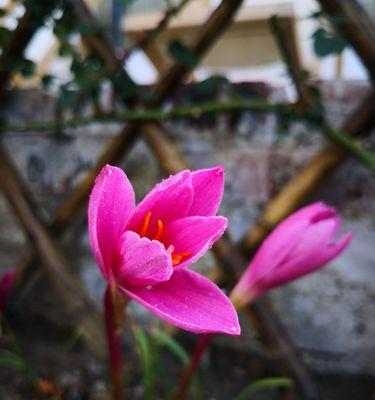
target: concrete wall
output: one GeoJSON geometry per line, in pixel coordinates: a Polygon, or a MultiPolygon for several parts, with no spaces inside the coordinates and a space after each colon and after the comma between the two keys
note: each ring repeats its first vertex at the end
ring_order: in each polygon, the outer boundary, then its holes
{"type": "MultiPolygon", "coordinates": [[[[354,230],[355,238],[348,251],[323,270],[313,275],[274,291],[272,297],[281,317],[289,328],[293,338],[312,367],[320,372],[375,374],[374,358],[375,354],[375,254],[374,250],[375,230],[375,181],[357,161],[349,160],[329,179],[314,198],[324,200],[336,207],[344,218],[343,231],[354,230]]],[[[166,124],[172,136],[181,146],[187,158],[196,169],[222,163],[226,169],[226,185],[224,199],[220,212],[230,218],[229,231],[238,240],[249,226],[254,223],[267,202],[322,145],[321,135],[315,132],[307,131],[300,125],[294,125],[289,135],[279,138],[273,117],[245,113],[234,125],[223,113],[209,123],[176,122],[166,124]]],[[[118,130],[120,124],[92,125],[73,130],[66,130],[62,136],[54,132],[6,133],[2,139],[48,218],[83,176],[118,130]]],[[[79,271],[91,296],[99,305],[103,284],[89,250],[84,217],[77,222],[65,241],[68,254],[79,271]]],[[[139,142],[122,165],[134,183],[139,200],[162,175],[155,161],[145,145],[139,142]]],[[[4,199],[0,195],[0,264],[2,269],[16,264],[25,240],[4,199]]],[[[15,95],[9,103],[7,116],[12,120],[48,119],[53,113],[54,100],[38,92],[23,92],[15,95]]],[[[327,96],[330,117],[337,122],[346,116],[367,89],[363,87],[327,84],[324,89],[327,96]]],[[[213,259],[207,255],[196,268],[208,270],[213,266],[213,259]]],[[[141,317],[145,315],[137,306],[132,311],[141,317]]],[[[275,91],[271,97],[280,98],[283,94],[275,91]]],[[[244,340],[240,344],[248,347],[248,342],[244,340]]]]}

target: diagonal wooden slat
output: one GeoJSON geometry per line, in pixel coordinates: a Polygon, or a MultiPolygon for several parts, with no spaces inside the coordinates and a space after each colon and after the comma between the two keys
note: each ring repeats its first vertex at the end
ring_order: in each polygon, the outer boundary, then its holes
{"type": "MultiPolygon", "coordinates": [[[[60,213],[60,217],[55,220],[57,227],[65,225],[62,222],[71,218],[72,214],[78,212],[83,198],[87,197],[88,192],[87,189],[91,187],[96,171],[89,176],[82,186],[83,190],[79,189],[74,197],[68,208],[69,212],[60,213]]],[[[176,162],[178,151],[174,144],[170,142],[163,132],[158,137],[157,143],[163,143],[163,149],[169,149],[174,156],[164,160],[164,166],[167,171],[175,171],[173,166],[176,162]]],[[[237,253],[239,258],[236,260],[235,256],[230,257],[230,264],[227,260],[229,253],[223,253],[219,259],[232,275],[234,267],[238,270],[245,265],[245,260],[237,253]]],[[[213,16],[213,19],[209,19],[211,31],[217,34],[223,29],[223,21],[228,23],[231,20],[221,11],[216,11],[213,16]]],[[[273,337],[273,344],[282,342],[287,350],[292,348],[282,331],[277,331],[278,326],[274,324],[272,329],[264,329],[268,334],[268,339],[273,337]],[[280,340],[279,336],[285,339],[280,340]]],[[[209,47],[215,37],[209,34],[210,31],[206,29],[202,41],[197,40],[193,46],[193,50],[198,50],[200,54],[209,47]],[[209,42],[208,38],[211,38],[209,42]]],[[[173,90],[176,85],[176,72],[174,72],[172,81],[170,77],[167,85],[159,85],[159,90],[164,87],[162,95],[159,94],[158,102],[160,102],[163,96],[167,96],[169,91],[173,90]],[[174,81],[174,85],[170,84],[174,81]]],[[[307,371],[295,355],[297,365],[293,367],[296,371],[295,375],[298,379],[308,377],[307,371]]],[[[132,138],[129,140],[122,140],[122,143],[131,143],[136,134],[134,126],[125,129],[120,136],[120,138],[132,138]]],[[[112,150],[106,153],[97,165],[100,168],[103,163],[105,158],[109,155],[119,156],[119,146],[112,146],[112,150]]],[[[267,314],[267,306],[263,306],[262,312],[258,312],[258,316],[272,322],[276,319],[271,314],[267,314]],[[266,319],[263,314],[269,315],[266,319]]],[[[142,129],[144,136],[149,143],[152,143],[152,129],[142,129]]],[[[178,71],[183,75],[186,71],[186,67],[177,64],[177,66],[172,67],[172,71],[178,71]]],[[[187,165],[179,155],[180,161],[180,166],[175,168],[180,169],[187,165]]],[[[227,238],[226,245],[230,251],[234,249],[231,243],[227,238]]],[[[226,10],[229,2],[223,2],[219,8],[226,10]]],[[[293,350],[287,351],[284,348],[284,353],[296,355],[293,350]]],[[[302,379],[302,386],[312,386],[312,384],[306,384],[302,379]]],[[[238,1],[231,4],[237,7],[240,5],[238,1]]],[[[311,389],[305,389],[306,393],[314,391],[311,389]]],[[[159,160],[162,160],[161,151],[159,154],[159,160]]],[[[223,245],[221,245],[220,249],[227,248],[223,245]]],[[[146,126],[152,126],[151,124],[146,126]]]]}
{"type": "MultiPolygon", "coordinates": [[[[170,83],[169,84],[165,86],[169,87],[168,86],[172,88],[172,89],[176,86],[170,83]]],[[[175,81],[173,80],[177,78],[174,78],[169,81],[171,82],[175,81]]],[[[180,69],[181,71],[181,66],[180,69]]]]}
{"type": "Polygon", "coordinates": [[[37,213],[37,208],[28,194],[22,181],[4,148],[0,145],[0,186],[29,238],[34,245],[45,269],[59,295],[63,301],[76,325],[82,326],[83,330],[83,334],[86,339],[89,346],[94,353],[102,357],[105,355],[105,342],[101,319],[97,311],[87,296],[82,286],[73,271],[58,244],[53,239],[49,233],[47,227],[41,222],[41,218],[37,213]]]}
{"type": "Polygon", "coordinates": [[[366,67],[373,82],[375,81],[375,23],[369,14],[357,0],[318,0],[321,6],[322,10],[332,17],[333,24],[343,37],[347,40],[357,53],[366,67]]]}
{"type": "MultiPolygon", "coordinates": [[[[334,144],[329,144],[312,159],[281,191],[268,205],[255,226],[248,230],[241,241],[241,248],[245,254],[250,255],[256,250],[271,230],[285,218],[303,204],[336,169],[348,157],[348,153],[342,148],[334,144]]],[[[293,55],[293,49],[288,41],[290,36],[290,29],[279,17],[275,16],[269,21],[283,60],[287,66],[289,74],[299,96],[298,103],[308,112],[315,102],[309,90],[309,83],[301,72],[302,68],[293,55]]],[[[342,125],[341,130],[355,137],[370,133],[375,124],[375,93],[372,92],[362,100],[360,104],[342,125]]],[[[352,28],[356,31],[356,24],[352,28]]],[[[358,32],[353,37],[358,36],[358,32]]]]}
{"type": "Polygon", "coordinates": [[[26,47],[36,31],[43,23],[44,18],[49,15],[56,6],[58,2],[57,0],[52,0],[47,2],[43,2],[40,0],[34,1],[32,7],[28,3],[29,6],[20,20],[16,28],[12,34],[12,37],[4,47],[0,56],[0,107],[4,102],[4,95],[13,67],[13,61],[21,58],[26,47]]]}
{"type": "MultiPolygon", "coordinates": [[[[242,240],[241,245],[244,252],[248,255],[252,254],[261,243],[269,232],[280,222],[304,203],[319,187],[349,156],[345,150],[333,144],[329,144],[315,156],[302,169],[280,192],[267,206],[254,227],[250,228],[242,240]]],[[[355,137],[363,136],[371,132],[375,125],[375,94],[371,92],[360,104],[349,117],[343,125],[341,129],[355,137]]]]}
{"type": "MultiPolygon", "coordinates": [[[[56,215],[50,228],[53,232],[58,233],[62,231],[74,218],[85,204],[87,200],[96,176],[104,164],[109,163],[117,163],[124,154],[125,150],[130,148],[137,136],[139,130],[137,125],[131,125],[123,130],[105,151],[99,159],[96,165],[89,173],[77,189],[59,211],[56,215]]],[[[194,45],[200,55],[204,53],[214,41],[218,35],[229,21],[227,14],[228,10],[232,11],[238,8],[242,1],[238,0],[232,1],[224,1],[214,14],[213,18],[209,18],[207,24],[209,28],[203,30],[204,34],[201,41],[197,39],[194,45]],[[228,8],[228,3],[231,3],[231,8],[228,8]]],[[[22,282],[22,276],[29,276],[29,268],[36,259],[36,254],[33,248],[29,248],[27,254],[22,258],[21,265],[21,269],[17,269],[19,278],[18,281],[22,282]]],[[[110,65],[115,56],[108,55],[109,46],[106,42],[100,43],[101,37],[95,36],[95,46],[93,43],[94,50],[104,61],[110,65]]],[[[76,16],[81,23],[80,15],[84,15],[83,22],[90,23],[96,24],[95,19],[91,20],[89,12],[85,4],[78,0],[74,3],[80,5],[79,10],[76,16]]],[[[159,89],[158,95],[159,101],[165,99],[175,87],[168,84],[163,89],[159,89]]],[[[187,71],[186,67],[179,67],[180,78],[174,73],[174,82],[176,86],[187,71]]],[[[118,72],[122,74],[122,68],[121,64],[117,63],[118,72]]],[[[52,236],[45,231],[49,240],[53,241],[52,236]]],[[[96,28],[92,32],[99,32],[96,28]]],[[[51,269],[51,275],[55,271],[51,269]]],[[[176,67],[171,69],[176,71],[176,67]]],[[[128,99],[124,100],[128,104],[128,99]]],[[[89,45],[93,42],[88,41],[89,45]]]]}
{"type": "MultiPolygon", "coordinates": [[[[288,334],[280,320],[274,312],[267,301],[263,299],[259,299],[246,309],[259,335],[262,342],[269,348],[279,353],[282,361],[277,368],[279,372],[283,372],[294,377],[304,398],[313,400],[319,398],[316,387],[300,357],[294,348],[288,334]]],[[[169,140],[161,129],[154,125],[149,124],[145,127],[143,136],[156,156],[161,167],[169,174],[173,173],[189,167],[188,163],[184,159],[183,155],[175,144],[169,140]]],[[[248,264],[248,260],[241,252],[231,239],[229,233],[225,233],[221,239],[213,246],[212,250],[227,280],[232,286],[239,277],[241,273],[248,264]]]]}
{"type": "MultiPolygon", "coordinates": [[[[77,324],[80,323],[84,329],[84,337],[93,351],[102,358],[104,354],[103,347],[105,343],[100,320],[90,301],[74,275],[69,272],[69,264],[58,245],[50,236],[48,231],[37,212],[37,208],[26,190],[15,168],[5,150],[0,145],[0,185],[28,235],[35,244],[43,263],[60,295],[75,319],[77,324]],[[84,318],[78,318],[77,313],[84,312],[84,318]]],[[[32,5],[28,2],[25,13],[19,22],[10,39],[4,48],[0,57],[0,105],[2,105],[6,97],[6,85],[11,76],[14,60],[21,58],[25,48],[46,17],[51,13],[58,3],[57,1],[51,1],[46,4],[40,1],[35,1],[32,5]]]]}

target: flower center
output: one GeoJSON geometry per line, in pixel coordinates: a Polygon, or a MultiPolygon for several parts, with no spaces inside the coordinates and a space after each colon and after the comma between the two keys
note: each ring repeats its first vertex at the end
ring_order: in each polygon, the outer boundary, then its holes
{"type": "MultiPolygon", "coordinates": [[[[160,219],[157,220],[157,224],[156,231],[153,237],[149,237],[150,229],[150,224],[152,215],[152,211],[148,211],[145,216],[141,226],[139,232],[140,237],[147,237],[152,240],[157,240],[164,244],[161,239],[163,235],[164,231],[164,222],[160,219]]],[[[181,263],[182,260],[187,258],[191,255],[189,252],[179,253],[174,253],[174,246],[170,245],[167,249],[167,253],[171,254],[172,260],[172,266],[176,266],[181,263]]]]}

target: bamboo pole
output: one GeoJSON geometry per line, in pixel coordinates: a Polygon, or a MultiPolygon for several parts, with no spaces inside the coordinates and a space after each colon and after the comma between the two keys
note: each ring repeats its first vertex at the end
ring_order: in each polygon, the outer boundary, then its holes
{"type": "Polygon", "coordinates": [[[373,20],[360,3],[356,0],[318,0],[321,6],[322,10],[332,17],[333,24],[338,31],[351,45],[357,53],[366,67],[372,80],[375,81],[375,24],[373,20]]]}
{"type": "MultiPolygon", "coordinates": [[[[300,390],[303,394],[303,398],[314,400],[318,399],[317,391],[313,382],[306,368],[302,362],[291,341],[287,332],[279,319],[267,302],[263,299],[259,299],[246,309],[254,326],[259,334],[262,342],[269,348],[276,349],[282,357],[282,366],[281,370],[286,371],[294,377],[300,390]]],[[[148,124],[142,132],[144,137],[153,151],[158,160],[160,165],[168,175],[189,167],[178,147],[166,137],[164,133],[161,129],[154,125],[148,124]]],[[[226,278],[226,281],[232,286],[236,280],[240,277],[241,273],[248,264],[248,259],[243,256],[230,237],[227,232],[212,248],[215,257],[226,278]]]]}
{"type": "Polygon", "coordinates": [[[104,358],[105,341],[103,333],[101,320],[94,306],[87,296],[82,286],[76,277],[72,272],[73,270],[57,243],[52,239],[46,226],[41,222],[41,218],[37,214],[37,208],[34,204],[14,166],[5,150],[0,145],[0,185],[11,206],[29,238],[35,247],[40,258],[43,266],[55,288],[59,294],[76,325],[83,326],[83,335],[86,340],[89,347],[94,353],[104,358]]]}
{"type": "Polygon", "coordinates": [[[25,12],[12,34],[11,40],[5,45],[0,56],[0,107],[4,100],[4,93],[10,77],[13,67],[14,60],[21,59],[25,48],[35,33],[43,23],[44,18],[51,13],[57,4],[57,0],[53,0],[46,2],[38,1],[33,2],[35,3],[31,6],[27,7],[25,12]]]}
{"type": "MultiPolygon", "coordinates": [[[[343,148],[333,144],[330,144],[317,154],[281,191],[267,206],[256,225],[247,232],[242,240],[241,245],[244,252],[248,255],[255,251],[270,231],[280,222],[304,203],[318,188],[342,163],[347,158],[348,154],[343,148]]],[[[364,99],[347,120],[341,129],[355,137],[366,134],[371,132],[375,125],[375,94],[373,93],[364,99]]]]}

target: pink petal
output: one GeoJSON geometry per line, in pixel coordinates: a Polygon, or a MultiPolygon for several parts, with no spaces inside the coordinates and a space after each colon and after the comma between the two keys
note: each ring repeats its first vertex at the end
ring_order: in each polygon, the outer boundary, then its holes
{"type": "Polygon", "coordinates": [[[88,224],[91,247],[97,262],[103,275],[107,280],[112,279],[112,263],[113,251],[131,216],[134,210],[135,204],[135,196],[132,186],[124,172],[119,168],[106,165],[96,179],[90,198],[88,213],[88,224]]]}
{"type": "MultiPolygon", "coordinates": [[[[253,298],[258,296],[273,287],[287,282],[292,274],[292,272],[286,273],[283,267],[285,260],[289,257],[292,259],[294,255],[294,249],[306,241],[302,240],[309,229],[321,221],[328,220],[333,218],[332,231],[332,235],[338,228],[338,218],[335,217],[335,210],[327,206],[323,202],[318,202],[311,205],[307,206],[292,214],[277,226],[265,240],[231,293],[231,298],[238,304],[244,304],[253,298]]],[[[298,273],[294,269],[293,274],[298,273]]]]}
{"type": "Polygon", "coordinates": [[[337,221],[333,219],[324,221],[311,226],[302,237],[300,241],[290,254],[286,258],[279,267],[263,279],[263,284],[268,287],[272,287],[297,279],[325,266],[330,261],[341,253],[348,245],[352,238],[352,233],[347,233],[337,242],[333,242],[333,235],[337,229],[337,221]]]}
{"type": "Polygon", "coordinates": [[[172,221],[186,216],[191,206],[193,198],[193,191],[191,173],[188,169],[164,180],[155,186],[151,191],[136,208],[128,229],[139,232],[147,212],[152,212],[148,236],[153,237],[156,232],[157,220],[160,219],[166,225],[172,221]]]}
{"type": "Polygon", "coordinates": [[[177,267],[181,267],[189,265],[193,263],[207,252],[207,251],[222,235],[227,227],[227,219],[221,216],[203,217],[188,217],[177,220],[166,227],[163,237],[163,241],[167,249],[171,245],[173,246],[175,254],[189,253],[189,256],[182,261],[177,267]]]}
{"type": "Polygon", "coordinates": [[[335,210],[327,206],[321,202],[317,202],[303,208],[292,214],[278,225],[264,241],[254,257],[249,268],[245,271],[244,275],[248,275],[246,279],[253,281],[258,280],[278,266],[293,249],[297,243],[299,243],[302,236],[310,226],[320,219],[329,218],[335,214],[335,210]]]}
{"type": "Polygon", "coordinates": [[[192,183],[194,191],[194,196],[192,205],[188,214],[190,216],[211,216],[216,215],[218,209],[222,198],[224,187],[224,169],[221,165],[210,169],[202,169],[192,173],[192,183]]]}
{"type": "Polygon", "coordinates": [[[233,335],[240,335],[240,328],[236,312],[231,302],[218,287],[206,278],[195,272],[184,269],[181,269],[173,273],[171,280],[156,285],[150,289],[142,288],[120,288],[129,296],[145,307],[148,311],[163,319],[168,322],[181,328],[196,333],[223,333],[233,335]]]}
{"type": "Polygon", "coordinates": [[[120,237],[119,249],[120,259],[116,277],[118,282],[125,285],[138,286],[142,286],[153,285],[168,280],[172,274],[173,270],[171,256],[166,251],[163,245],[157,241],[152,241],[145,237],[141,238],[135,232],[127,231],[120,237]]]}

